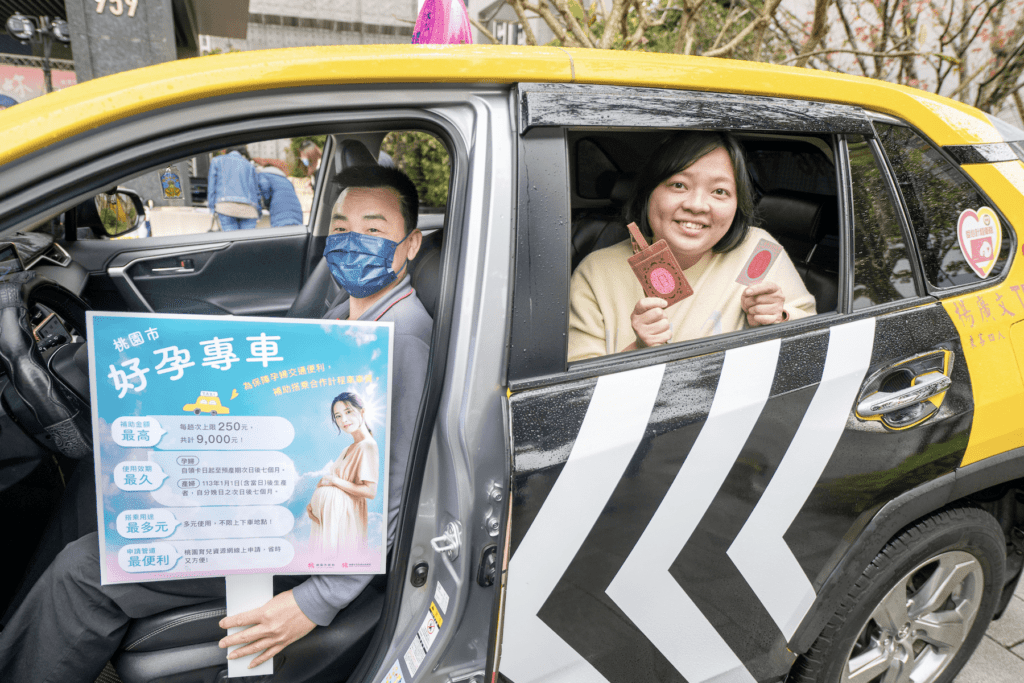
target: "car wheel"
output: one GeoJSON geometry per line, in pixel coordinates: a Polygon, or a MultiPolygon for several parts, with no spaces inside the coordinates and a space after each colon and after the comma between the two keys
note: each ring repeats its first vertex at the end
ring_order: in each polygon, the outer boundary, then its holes
{"type": "Polygon", "coordinates": [[[194,414],[198,415],[201,414],[202,411],[199,409],[195,409],[194,412],[194,414]]]}
{"type": "Polygon", "coordinates": [[[210,413],[211,416],[215,416],[218,414],[217,411],[213,410],[211,410],[210,413]]]}
{"type": "Polygon", "coordinates": [[[997,521],[985,511],[972,508],[946,509],[913,524],[889,542],[868,566],[807,653],[798,660],[789,679],[794,683],[945,683],[953,679],[971,655],[990,622],[1003,585],[1006,540],[997,521]]]}

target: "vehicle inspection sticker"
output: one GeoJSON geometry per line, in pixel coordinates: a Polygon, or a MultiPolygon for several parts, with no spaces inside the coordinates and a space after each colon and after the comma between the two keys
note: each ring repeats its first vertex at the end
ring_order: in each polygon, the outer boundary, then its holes
{"type": "Polygon", "coordinates": [[[991,273],[1000,252],[1002,233],[999,218],[991,207],[982,207],[976,211],[972,209],[966,209],[960,214],[957,225],[957,235],[960,248],[970,267],[982,280],[991,273]]]}
{"type": "Polygon", "coordinates": [[[404,679],[399,662],[396,660],[391,668],[382,680],[382,683],[404,683],[404,679]]]}
{"type": "Polygon", "coordinates": [[[755,247],[736,280],[740,285],[752,285],[761,282],[765,277],[779,255],[782,251],[782,246],[763,237],[755,247]]]}
{"type": "Polygon", "coordinates": [[[440,581],[438,582],[435,589],[434,599],[442,614],[446,613],[449,600],[449,596],[440,581]]]}

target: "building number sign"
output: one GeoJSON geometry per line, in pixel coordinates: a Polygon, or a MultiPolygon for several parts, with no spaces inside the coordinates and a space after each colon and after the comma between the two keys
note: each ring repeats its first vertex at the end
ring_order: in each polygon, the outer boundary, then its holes
{"type": "Polygon", "coordinates": [[[116,16],[121,16],[127,6],[127,17],[134,17],[140,0],[96,0],[97,5],[96,10],[97,14],[102,14],[108,8],[110,13],[116,16]]]}

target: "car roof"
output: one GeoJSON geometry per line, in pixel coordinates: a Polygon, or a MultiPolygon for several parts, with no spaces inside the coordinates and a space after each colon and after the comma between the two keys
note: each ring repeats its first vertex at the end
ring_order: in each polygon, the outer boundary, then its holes
{"type": "Polygon", "coordinates": [[[983,112],[967,105],[922,91],[878,80],[823,71],[736,60],[625,51],[548,47],[481,45],[362,45],[294,48],[230,53],[168,62],[91,80],[26,102],[1,112],[0,164],[6,163],[50,144],[133,115],[189,101],[258,89],[377,83],[481,83],[504,84],[520,82],[575,83],[714,91],[851,104],[907,119],[939,144],[970,144],[1004,141],[983,112]]]}

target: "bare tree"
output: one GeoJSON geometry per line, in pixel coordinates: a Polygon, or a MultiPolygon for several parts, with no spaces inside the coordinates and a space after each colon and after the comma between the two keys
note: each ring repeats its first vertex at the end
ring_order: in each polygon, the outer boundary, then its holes
{"type": "MultiPolygon", "coordinates": [[[[853,73],[916,87],[951,97],[993,113],[1016,103],[1024,74],[1024,0],[839,0],[835,0],[829,14],[831,30],[817,42],[819,49],[778,60],[782,62],[853,73]]],[[[814,37],[794,14],[784,14],[774,26],[778,35],[796,44],[804,35],[809,45],[814,37]]]]}
{"type": "Polygon", "coordinates": [[[1013,106],[1024,119],[1024,101],[1019,92],[1024,83],[1024,0],[812,0],[627,0],[506,0],[516,12],[530,45],[538,42],[527,18],[538,17],[549,27],[559,45],[669,52],[762,61],[851,73],[908,85],[954,98],[994,113],[1013,106]]]}

